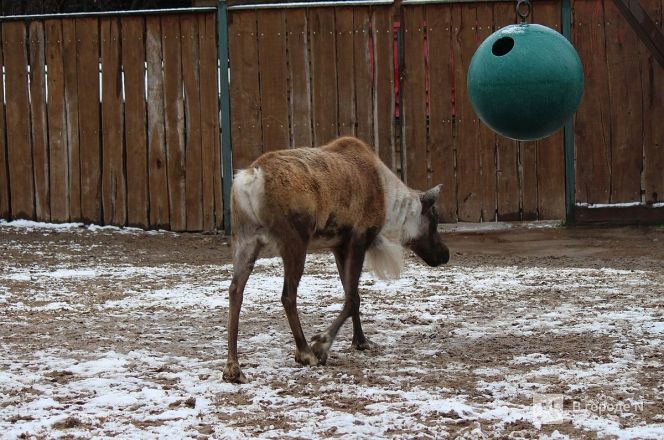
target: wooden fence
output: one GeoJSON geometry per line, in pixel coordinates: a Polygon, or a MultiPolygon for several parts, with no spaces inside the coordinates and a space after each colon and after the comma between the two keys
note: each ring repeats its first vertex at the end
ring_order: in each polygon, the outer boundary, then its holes
{"type": "MultiPolygon", "coordinates": [[[[380,157],[411,186],[422,190],[439,182],[445,185],[439,208],[444,222],[565,218],[565,168],[562,130],[539,142],[517,142],[495,135],[478,120],[467,99],[465,80],[470,58],[483,39],[496,29],[515,22],[514,2],[494,2],[235,10],[229,11],[229,48],[231,87],[231,127],[234,169],[245,167],[261,153],[278,148],[320,145],[339,135],[353,134],[373,144],[380,157]]],[[[210,12],[158,16],[77,18],[3,22],[0,62],[5,68],[0,109],[0,217],[157,227],[192,231],[217,229],[223,225],[215,15],[210,12]]],[[[577,203],[661,203],[664,185],[664,74],[609,0],[573,0],[573,40],[585,66],[585,90],[574,128],[577,203]]],[[[561,5],[559,0],[540,0],[534,3],[530,20],[560,30],[561,5]]],[[[641,0],[657,24],[662,27],[662,0],[641,0]]]]}
{"type": "Polygon", "coordinates": [[[217,77],[216,17],[214,13],[153,16],[56,19],[3,22],[0,59],[5,70],[3,104],[0,109],[0,216],[58,222],[77,221],[92,223],[167,228],[174,230],[211,230],[222,225],[223,204],[221,196],[217,77]]]}

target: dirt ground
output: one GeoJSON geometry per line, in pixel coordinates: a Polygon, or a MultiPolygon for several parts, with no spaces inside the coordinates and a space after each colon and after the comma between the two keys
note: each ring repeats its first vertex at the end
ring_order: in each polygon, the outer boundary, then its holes
{"type": "MultiPolygon", "coordinates": [[[[403,278],[387,282],[365,275],[361,283],[363,321],[366,335],[379,346],[372,351],[350,350],[351,325],[344,325],[325,367],[300,367],[293,359],[294,344],[280,303],[281,269],[278,258],[260,259],[248,285],[240,325],[240,362],[251,383],[244,385],[225,384],[220,377],[225,360],[227,286],[231,272],[229,246],[225,236],[75,227],[52,228],[36,224],[0,224],[0,437],[19,438],[159,437],[238,438],[505,438],[664,438],[664,229],[655,227],[561,228],[551,224],[511,225],[486,230],[448,227],[443,234],[453,256],[448,266],[430,269],[409,256],[403,278]],[[539,413],[538,399],[560,399],[562,406],[539,413]]],[[[325,253],[309,257],[298,304],[307,338],[323,330],[340,310],[342,295],[333,260],[325,253]]]]}

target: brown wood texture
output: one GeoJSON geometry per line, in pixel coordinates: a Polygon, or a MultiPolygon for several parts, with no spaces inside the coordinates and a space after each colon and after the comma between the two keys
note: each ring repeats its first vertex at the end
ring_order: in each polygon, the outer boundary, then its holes
{"type": "Polygon", "coordinates": [[[393,171],[397,172],[397,162],[400,160],[395,153],[395,128],[394,119],[395,105],[394,82],[394,35],[392,27],[392,9],[387,7],[373,8],[373,23],[374,61],[375,65],[374,70],[374,107],[375,111],[374,120],[374,147],[382,161],[393,171]]]}
{"type": "Polygon", "coordinates": [[[81,221],[81,177],[80,154],[79,117],[78,71],[77,67],[78,61],[76,46],[76,23],[74,19],[64,19],[62,23],[64,68],[65,103],[69,176],[69,204],[70,221],[81,221]]]}
{"type": "Polygon", "coordinates": [[[100,20],[101,53],[102,69],[102,154],[103,158],[102,169],[102,203],[104,224],[124,226],[127,218],[126,195],[127,191],[126,184],[124,137],[123,98],[122,81],[121,50],[120,18],[113,17],[100,20]]]}
{"type": "Polygon", "coordinates": [[[144,38],[145,28],[145,17],[123,17],[121,22],[122,34],[121,54],[124,77],[125,100],[124,107],[124,129],[126,157],[127,215],[127,224],[131,226],[146,228],[150,226],[149,218],[148,169],[147,139],[146,126],[147,122],[146,113],[145,58],[146,42],[144,38]]]}
{"type": "Polygon", "coordinates": [[[480,221],[482,198],[480,149],[478,137],[479,121],[473,110],[467,95],[466,79],[468,68],[472,55],[479,44],[476,33],[478,9],[491,8],[492,4],[458,4],[452,5],[452,20],[454,28],[453,40],[455,73],[457,174],[458,218],[462,221],[480,221]]]}
{"type": "Polygon", "coordinates": [[[334,9],[326,8],[314,8],[309,11],[309,27],[311,46],[312,101],[313,127],[313,142],[314,146],[320,146],[334,139],[338,135],[337,126],[338,108],[336,83],[333,79],[337,78],[336,54],[335,13],[334,9]]]}
{"type": "Polygon", "coordinates": [[[230,97],[232,112],[231,129],[233,152],[233,168],[238,169],[246,168],[263,152],[262,139],[261,110],[260,94],[258,48],[257,39],[257,23],[255,11],[237,11],[230,14],[229,37],[229,61],[232,74],[230,80],[230,97]]]}
{"type": "Polygon", "coordinates": [[[638,54],[642,43],[624,19],[611,0],[605,0],[606,54],[608,69],[609,97],[611,108],[611,203],[640,201],[643,134],[643,106],[640,81],[641,65],[638,54]]]}
{"type": "Polygon", "coordinates": [[[405,182],[414,189],[423,190],[427,189],[429,185],[428,176],[428,165],[426,121],[426,86],[424,48],[426,25],[423,6],[414,6],[403,9],[404,41],[404,59],[405,71],[402,82],[403,104],[402,114],[403,132],[403,139],[402,146],[405,150],[405,182]]]}
{"type": "MultiPolygon", "coordinates": [[[[519,206],[520,190],[518,155],[518,146],[517,142],[496,134],[496,142],[497,158],[496,162],[497,186],[497,219],[503,221],[520,220],[519,206]]],[[[493,4],[494,12],[494,23],[496,30],[506,26],[515,22],[514,4],[508,3],[498,2],[493,4]]]]}
{"type": "Polygon", "coordinates": [[[70,195],[69,180],[69,168],[67,138],[65,96],[64,60],[63,45],[62,22],[58,19],[45,21],[46,55],[46,62],[48,66],[48,110],[47,114],[48,132],[50,201],[51,220],[57,222],[64,222],[69,220],[69,199],[70,195]]]}
{"type": "Polygon", "coordinates": [[[585,207],[575,207],[575,221],[579,224],[660,224],[664,223],[664,208],[657,208],[640,205],[641,206],[621,207],[591,208],[585,207]]]}
{"type": "MultiPolygon", "coordinates": [[[[537,142],[537,219],[565,219],[565,167],[563,130],[561,129],[552,135],[537,142]]],[[[534,22],[542,24],[560,32],[561,28],[561,6],[559,1],[542,1],[537,4],[537,8],[532,9],[534,22]]]]}
{"type": "Polygon", "coordinates": [[[452,52],[451,43],[451,8],[437,5],[427,7],[426,12],[428,51],[430,117],[427,148],[430,152],[432,184],[442,184],[443,188],[437,207],[442,222],[457,222],[457,216],[455,162],[452,97],[454,86],[454,80],[451,63],[452,52]]]}
{"type": "Polygon", "coordinates": [[[286,23],[289,72],[290,85],[289,90],[290,138],[290,147],[313,146],[312,119],[309,45],[308,34],[308,18],[305,9],[296,9],[288,12],[286,23]]]}
{"type": "Polygon", "coordinates": [[[354,76],[353,80],[355,89],[355,135],[370,145],[375,145],[374,136],[374,69],[373,60],[375,56],[375,51],[371,23],[371,11],[365,7],[355,7],[353,11],[353,46],[354,76]]]}
{"type": "Polygon", "coordinates": [[[182,38],[182,69],[184,88],[184,112],[186,132],[185,138],[186,196],[186,231],[201,231],[203,227],[202,160],[201,121],[200,96],[200,53],[198,31],[198,22],[194,15],[182,15],[180,19],[182,38]]]}
{"type": "Polygon", "coordinates": [[[338,115],[338,124],[337,131],[340,136],[354,136],[356,120],[355,117],[356,112],[355,93],[356,85],[354,77],[354,57],[353,8],[335,8],[335,22],[336,46],[338,49],[336,56],[338,115]]]}
{"type": "Polygon", "coordinates": [[[51,221],[50,202],[49,160],[47,124],[46,77],[45,42],[44,25],[43,21],[31,21],[29,25],[29,36],[30,86],[30,106],[33,158],[35,194],[35,218],[40,221],[51,221]]]}
{"type": "Polygon", "coordinates": [[[11,202],[11,213],[13,218],[35,218],[32,146],[31,137],[28,80],[27,28],[25,22],[3,22],[2,27],[2,38],[5,72],[6,116],[9,183],[11,202]]]}
{"type": "Polygon", "coordinates": [[[81,219],[86,223],[92,223],[99,224],[102,220],[101,183],[100,111],[99,66],[100,52],[99,23],[96,18],[82,18],[76,20],[76,32],[78,65],[77,69],[78,89],[85,92],[84,99],[79,93],[80,166],[81,188],[81,219]]]}
{"type": "MultiPolygon", "coordinates": [[[[10,202],[10,195],[8,167],[7,147],[6,138],[5,111],[4,88],[0,86],[0,218],[9,219],[11,215],[10,202]]],[[[0,65],[4,65],[3,48],[2,40],[0,40],[0,65]]]]}
{"type": "Polygon", "coordinates": [[[265,10],[257,12],[258,36],[258,54],[260,66],[260,89],[262,140],[263,151],[270,151],[286,148],[290,145],[289,126],[288,77],[284,14],[284,10],[265,10]]]}
{"type": "Polygon", "coordinates": [[[209,231],[223,227],[223,204],[222,191],[221,150],[219,126],[219,113],[217,88],[218,80],[217,67],[216,22],[214,14],[202,14],[198,16],[199,30],[200,76],[201,91],[200,93],[201,121],[202,201],[203,205],[203,231],[209,231]]]}
{"type": "Polygon", "coordinates": [[[164,106],[164,79],[162,65],[162,44],[161,21],[159,16],[151,16],[146,18],[146,36],[147,92],[148,150],[149,213],[150,227],[161,228],[170,228],[169,192],[167,170],[164,106]]]}
{"type": "Polygon", "coordinates": [[[184,99],[182,87],[182,67],[180,17],[176,15],[166,15],[161,17],[162,27],[162,50],[163,54],[165,135],[167,160],[168,189],[170,216],[170,228],[175,231],[186,231],[186,176],[184,126],[184,99]]]}

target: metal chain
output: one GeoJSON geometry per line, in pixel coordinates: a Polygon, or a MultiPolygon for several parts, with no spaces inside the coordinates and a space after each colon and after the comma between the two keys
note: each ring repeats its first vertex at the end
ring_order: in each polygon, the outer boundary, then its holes
{"type": "Polygon", "coordinates": [[[531,11],[531,5],[530,0],[518,0],[515,7],[517,16],[520,18],[522,24],[525,22],[531,11]]]}

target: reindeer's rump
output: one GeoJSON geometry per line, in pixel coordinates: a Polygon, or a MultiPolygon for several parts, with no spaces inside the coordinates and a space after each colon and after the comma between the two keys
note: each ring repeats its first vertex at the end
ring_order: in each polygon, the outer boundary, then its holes
{"type": "Polygon", "coordinates": [[[297,224],[301,234],[307,233],[308,238],[331,238],[342,229],[363,232],[371,228],[380,229],[385,220],[385,202],[383,186],[378,169],[378,159],[367,145],[354,138],[342,138],[320,148],[303,148],[270,152],[259,157],[249,168],[238,175],[234,188],[235,205],[252,206],[253,216],[265,229],[277,233],[288,225],[297,224]]]}

